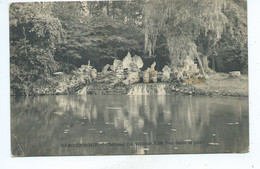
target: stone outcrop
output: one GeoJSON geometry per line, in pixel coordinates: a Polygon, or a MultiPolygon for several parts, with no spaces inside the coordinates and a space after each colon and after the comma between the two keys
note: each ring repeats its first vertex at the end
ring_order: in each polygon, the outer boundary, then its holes
{"type": "Polygon", "coordinates": [[[110,66],[110,69],[113,71],[117,71],[115,70],[120,69],[124,67],[122,66],[123,62],[120,60],[116,59],[113,61],[113,65],[110,66]]]}
{"type": "Polygon", "coordinates": [[[231,71],[233,72],[229,72],[229,77],[232,78],[237,78],[241,76],[241,75],[240,71],[231,71]]]}
{"type": "Polygon", "coordinates": [[[147,68],[147,70],[143,72],[143,82],[146,83],[152,82],[155,83],[157,82],[157,71],[155,70],[156,62],[153,62],[153,63],[150,68],[147,68]]]}
{"type": "Polygon", "coordinates": [[[197,77],[200,75],[199,70],[197,66],[191,58],[187,57],[184,61],[182,65],[181,66],[177,68],[173,71],[174,77],[175,78],[178,80],[183,80],[192,78],[197,77]]]}
{"type": "Polygon", "coordinates": [[[142,68],[144,64],[140,56],[135,55],[132,59],[132,62],[136,64],[139,70],[140,69],[142,68]]]}
{"type": "Polygon", "coordinates": [[[166,82],[168,82],[170,80],[170,76],[171,70],[166,64],[163,69],[162,68],[163,74],[161,81],[166,82]]]}
{"type": "Polygon", "coordinates": [[[149,73],[147,69],[146,71],[143,72],[143,82],[145,83],[149,83],[150,81],[149,73]]]}
{"type": "Polygon", "coordinates": [[[89,61],[88,65],[83,65],[74,72],[73,75],[68,78],[68,75],[66,76],[61,80],[60,81],[54,93],[57,94],[65,94],[74,93],[80,89],[84,86],[89,83],[91,83],[96,79],[97,75],[97,70],[91,66],[89,61]]]}
{"type": "Polygon", "coordinates": [[[130,67],[130,65],[132,61],[132,58],[130,52],[128,52],[127,56],[123,59],[122,63],[123,69],[131,68],[130,67]]]}
{"type": "Polygon", "coordinates": [[[154,63],[150,66],[152,67],[147,69],[149,70],[146,71],[148,71],[151,82],[156,83],[157,81],[157,71],[155,70],[156,62],[152,62],[154,63]]]}
{"type": "Polygon", "coordinates": [[[140,78],[139,79],[139,74],[140,68],[139,70],[138,65],[133,62],[132,61],[129,65],[129,70],[128,68],[126,80],[123,81],[124,84],[128,84],[135,83],[139,82],[140,78]]]}
{"type": "Polygon", "coordinates": [[[107,64],[103,67],[102,74],[104,76],[105,76],[109,73],[108,68],[109,70],[110,66],[111,65],[107,64]]]}
{"type": "MultiPolygon", "coordinates": [[[[122,67],[124,71],[125,80],[121,81],[125,84],[129,84],[136,83],[140,81],[139,74],[143,66],[143,62],[141,58],[141,57],[136,55],[132,58],[130,53],[128,52],[127,56],[123,59],[122,63],[122,67]]],[[[122,75],[122,70],[120,72],[122,75]]],[[[122,77],[121,75],[120,77],[122,77]]]]}
{"type": "Polygon", "coordinates": [[[91,71],[91,77],[92,79],[96,79],[97,75],[97,71],[94,67],[91,71]]]}

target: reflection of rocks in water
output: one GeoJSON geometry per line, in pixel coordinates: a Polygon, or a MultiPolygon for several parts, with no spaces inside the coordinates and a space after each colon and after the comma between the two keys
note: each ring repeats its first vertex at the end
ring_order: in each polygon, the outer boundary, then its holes
{"type": "Polygon", "coordinates": [[[131,89],[129,90],[128,95],[147,95],[148,94],[147,90],[146,85],[136,84],[137,85],[133,85],[131,89]]]}
{"type": "Polygon", "coordinates": [[[166,95],[166,90],[169,90],[169,85],[161,83],[151,84],[141,83],[143,84],[133,84],[130,89],[128,93],[128,95],[166,95]]]}
{"type": "MultiPolygon", "coordinates": [[[[70,96],[55,96],[33,97],[18,99],[11,99],[12,106],[11,109],[11,128],[12,134],[15,134],[24,152],[25,156],[34,155],[84,155],[107,154],[129,154],[136,153],[140,154],[163,153],[185,153],[222,152],[238,152],[244,150],[248,145],[248,103],[246,99],[197,97],[172,95],[149,96],[83,96],[74,95],[70,96]],[[63,148],[59,146],[64,143],[90,143],[105,142],[130,143],[138,142],[147,143],[185,141],[183,140],[200,141],[207,141],[207,143],[199,145],[140,145],[139,147],[131,146],[117,147],[107,146],[79,148],[63,148]],[[209,145],[208,143],[218,143],[218,146],[209,145]],[[228,122],[234,124],[229,126],[228,122]]],[[[12,152],[15,156],[21,154],[16,141],[12,137],[12,152]]]]}

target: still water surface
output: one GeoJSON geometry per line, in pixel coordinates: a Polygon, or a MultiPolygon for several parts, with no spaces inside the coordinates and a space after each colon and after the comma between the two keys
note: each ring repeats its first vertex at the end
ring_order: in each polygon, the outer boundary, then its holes
{"type": "Polygon", "coordinates": [[[11,143],[13,156],[34,156],[57,155],[95,155],[138,154],[202,153],[244,152],[248,151],[249,140],[248,113],[248,98],[236,98],[196,96],[169,95],[163,96],[116,96],[112,95],[100,96],[86,95],[88,96],[71,95],[69,96],[45,96],[21,98],[11,98],[11,143]]]}

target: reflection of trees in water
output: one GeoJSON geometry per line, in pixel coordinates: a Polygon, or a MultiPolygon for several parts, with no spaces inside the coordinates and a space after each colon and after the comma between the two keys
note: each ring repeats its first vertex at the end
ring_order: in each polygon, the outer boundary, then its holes
{"type": "MultiPolygon", "coordinates": [[[[11,109],[12,114],[11,123],[12,132],[18,139],[25,154],[26,155],[38,155],[43,154],[46,152],[54,152],[50,147],[50,145],[55,145],[56,141],[62,138],[55,134],[57,130],[58,130],[62,127],[59,122],[60,118],[53,116],[53,112],[56,111],[56,107],[52,105],[58,105],[54,97],[29,97],[18,101],[12,104],[11,109]],[[37,151],[41,147],[45,147],[41,153],[37,151]],[[53,137],[57,138],[57,140],[52,140],[53,137]],[[48,140],[48,142],[45,141],[48,140]]],[[[12,153],[15,155],[19,154],[19,150],[16,149],[17,143],[12,136],[12,153]]]]}
{"type": "Polygon", "coordinates": [[[211,113],[211,117],[209,122],[210,126],[203,128],[203,134],[202,139],[206,140],[211,143],[219,143],[219,146],[213,146],[205,147],[201,150],[203,151],[207,150],[209,152],[241,152],[246,151],[249,144],[249,137],[248,132],[249,128],[248,121],[248,103],[246,99],[231,99],[228,98],[224,99],[215,99],[213,103],[212,99],[207,101],[211,104],[210,109],[211,113]]]}
{"type": "MultiPolygon", "coordinates": [[[[248,130],[248,123],[243,123],[244,119],[248,120],[248,109],[246,101],[236,99],[199,97],[181,96],[80,96],[57,96],[29,97],[25,99],[17,100],[11,99],[12,121],[12,133],[16,135],[26,155],[44,155],[48,154],[57,155],[61,154],[66,155],[94,154],[101,153],[99,154],[141,153],[200,152],[238,150],[241,146],[248,144],[247,138],[248,130]],[[214,142],[221,141],[226,143],[213,148],[206,145],[200,146],[196,146],[178,145],[178,150],[174,150],[176,145],[171,146],[167,145],[156,146],[112,147],[107,147],[82,149],[63,149],[59,147],[61,143],[121,142],[147,142],[145,143],[184,141],[184,140],[201,141],[210,141],[214,142]],[[227,122],[239,122],[239,125],[229,126],[227,122]],[[64,135],[64,129],[69,129],[69,133],[64,135]],[[243,141],[234,141],[234,137],[243,141]],[[216,137],[211,137],[214,132],[216,137]]],[[[12,138],[12,151],[15,155],[21,153],[14,138],[12,138]]]]}

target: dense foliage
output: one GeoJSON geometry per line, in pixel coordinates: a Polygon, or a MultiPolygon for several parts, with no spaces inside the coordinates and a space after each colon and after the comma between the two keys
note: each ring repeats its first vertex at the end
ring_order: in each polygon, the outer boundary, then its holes
{"type": "Polygon", "coordinates": [[[104,1],[92,2],[16,3],[10,5],[10,42],[11,88],[13,93],[20,94],[28,93],[36,84],[49,83],[54,72],[61,71],[69,74],[76,68],[89,62],[100,71],[104,65],[112,63],[114,59],[122,59],[128,51],[142,57],[146,67],[154,61],[158,62],[156,68],[160,70],[166,63],[174,69],[188,57],[192,58],[200,67],[203,74],[212,70],[224,72],[238,70],[247,73],[247,34],[246,1],[242,0],[148,0],[140,1],[104,1]]]}
{"type": "Polygon", "coordinates": [[[63,34],[64,33],[59,19],[54,17],[52,14],[51,8],[52,4],[44,3],[29,3],[23,4],[15,3],[10,6],[10,53],[11,57],[10,61],[11,71],[11,90],[22,92],[21,94],[25,93],[32,88],[31,83],[40,80],[44,80],[48,79],[48,75],[57,70],[58,65],[54,59],[54,55],[57,45],[61,42],[63,34]]]}

